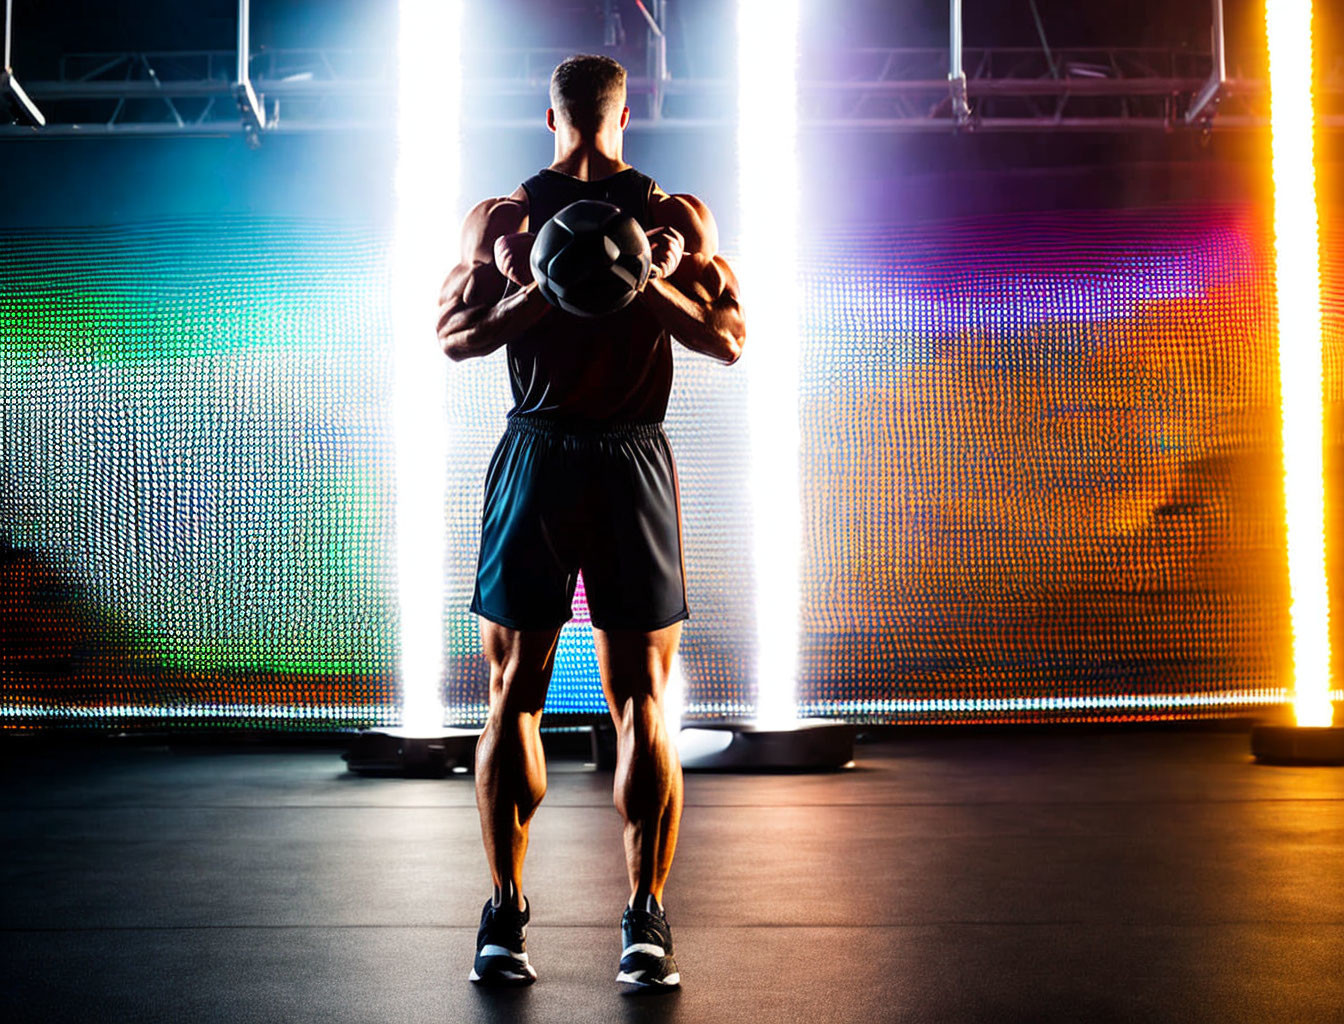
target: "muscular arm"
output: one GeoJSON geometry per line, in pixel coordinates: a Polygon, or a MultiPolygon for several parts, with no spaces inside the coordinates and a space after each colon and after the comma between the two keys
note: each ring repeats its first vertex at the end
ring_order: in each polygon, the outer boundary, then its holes
{"type": "Polygon", "coordinates": [[[440,294],[437,334],[445,354],[456,361],[490,354],[537,322],[550,307],[533,282],[504,299],[506,281],[496,265],[495,243],[499,238],[526,230],[528,215],[524,194],[520,191],[507,198],[486,200],[474,207],[467,217],[462,230],[462,261],[449,274],[440,294]]]}
{"type": "Polygon", "coordinates": [[[675,228],[685,240],[685,253],[670,278],[652,278],[642,293],[642,300],[664,327],[686,347],[731,365],[740,356],[745,339],[745,323],[740,305],[737,280],[730,266],[718,252],[717,226],[708,208],[695,197],[679,195],[656,195],[650,211],[654,225],[675,228]]]}

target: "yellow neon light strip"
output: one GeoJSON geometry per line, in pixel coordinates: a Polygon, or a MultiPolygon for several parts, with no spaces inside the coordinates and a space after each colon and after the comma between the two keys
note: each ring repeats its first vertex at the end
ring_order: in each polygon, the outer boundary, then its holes
{"type": "Polygon", "coordinates": [[[1298,726],[1329,726],[1334,715],[1329,698],[1330,670],[1329,599],[1325,565],[1323,366],[1317,208],[1314,175],[1311,0],[1267,0],[1266,11],[1271,97],[1272,163],[1284,478],[1293,643],[1294,702],[1298,726]]]}

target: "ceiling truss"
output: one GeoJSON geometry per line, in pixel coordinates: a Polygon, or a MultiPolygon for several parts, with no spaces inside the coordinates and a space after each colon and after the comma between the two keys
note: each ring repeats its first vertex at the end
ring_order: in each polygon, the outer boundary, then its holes
{"type": "MultiPolygon", "coordinates": [[[[1221,0],[1211,0],[1210,50],[1051,47],[1034,1],[1029,1],[1041,44],[1034,48],[964,48],[961,30],[961,0],[949,0],[949,45],[945,48],[874,47],[802,54],[798,75],[799,125],[805,131],[910,132],[1166,132],[1262,129],[1268,125],[1268,87],[1264,79],[1226,68],[1221,0]]],[[[229,51],[134,52],[69,54],[60,61],[57,79],[27,81],[22,104],[16,80],[4,93],[15,123],[0,125],[0,139],[89,137],[241,134],[254,146],[269,133],[390,131],[395,100],[395,58],[388,53],[327,49],[251,50],[247,0],[239,0],[237,49],[229,51]]],[[[633,131],[676,131],[733,127],[736,89],[730,77],[675,76],[669,72],[667,0],[633,0],[644,40],[629,47],[617,0],[603,0],[606,42],[637,73],[629,81],[633,131]]],[[[472,50],[463,69],[467,130],[535,128],[541,119],[550,71],[569,51],[553,49],[472,50]]],[[[1316,117],[1323,130],[1344,128],[1344,56],[1335,55],[1320,78],[1316,117]]]]}

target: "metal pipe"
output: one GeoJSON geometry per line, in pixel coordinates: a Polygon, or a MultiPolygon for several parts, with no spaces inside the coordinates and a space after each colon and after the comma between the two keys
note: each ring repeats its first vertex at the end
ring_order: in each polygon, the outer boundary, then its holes
{"type": "MultiPolygon", "coordinates": [[[[223,120],[216,122],[192,122],[182,128],[169,121],[146,123],[123,122],[114,127],[103,124],[52,124],[35,134],[27,127],[0,124],[0,147],[8,140],[36,140],[62,138],[98,138],[112,135],[137,136],[219,137],[244,133],[242,124],[223,120]]],[[[986,118],[977,125],[977,132],[1147,132],[1171,134],[1171,122],[1165,118],[1030,117],[1026,118],[986,118]]],[[[834,131],[946,133],[947,121],[923,116],[919,118],[896,118],[804,120],[798,126],[809,135],[834,131]]],[[[371,117],[360,121],[317,121],[289,120],[266,130],[282,134],[366,131],[374,134],[386,131],[386,118],[371,117]]],[[[633,121],[627,130],[635,133],[698,130],[730,130],[734,123],[726,118],[670,118],[657,123],[644,119],[633,121]]],[[[1264,131],[1268,126],[1268,118],[1249,115],[1223,115],[1210,124],[1213,131],[1264,131]]],[[[520,119],[474,120],[470,124],[498,129],[534,131],[535,119],[520,119]]],[[[1326,115],[1317,119],[1320,128],[1331,131],[1344,131],[1344,115],[1326,115]]]]}
{"type": "Polygon", "coordinates": [[[651,0],[654,9],[651,13],[641,0],[635,0],[636,5],[648,23],[649,29],[647,68],[652,84],[649,112],[652,120],[657,121],[661,119],[665,84],[668,78],[666,57],[667,49],[667,40],[662,26],[666,23],[666,0],[651,0]]]}
{"type": "Polygon", "coordinates": [[[7,71],[11,70],[11,49],[12,15],[13,0],[6,0],[5,30],[4,33],[4,53],[3,70],[7,71]]]}
{"type": "Polygon", "coordinates": [[[967,99],[967,83],[962,64],[963,53],[962,38],[962,11],[961,0],[950,0],[950,31],[948,84],[953,122],[959,127],[966,125],[970,120],[970,110],[967,99]]]}
{"type": "Polygon", "coordinates": [[[644,4],[641,0],[635,0],[635,5],[647,22],[649,29],[655,36],[660,37],[663,35],[663,30],[644,4]]]}
{"type": "Polygon", "coordinates": [[[245,84],[249,82],[249,25],[250,5],[249,0],[239,0],[237,58],[237,70],[236,83],[245,84]]]}
{"type": "Polygon", "coordinates": [[[962,19],[961,0],[950,0],[950,37],[949,60],[949,78],[963,77],[962,60],[962,19]]]}
{"type": "Polygon", "coordinates": [[[249,0],[239,0],[238,19],[237,76],[232,89],[242,120],[248,145],[255,148],[259,143],[259,133],[267,127],[267,120],[262,102],[258,97],[250,80],[250,7],[249,0]]]}
{"type": "Polygon", "coordinates": [[[1213,71],[1219,82],[1224,82],[1226,78],[1225,61],[1225,42],[1223,8],[1222,0],[1212,0],[1213,10],[1213,52],[1214,66],[1213,71]]]}
{"type": "Polygon", "coordinates": [[[1038,34],[1052,77],[1058,79],[1059,73],[1048,43],[1044,26],[1036,4],[1035,0],[1029,0],[1030,7],[1038,34]]]}
{"type": "Polygon", "coordinates": [[[667,61],[667,37],[663,28],[667,23],[667,0],[654,0],[659,28],[655,50],[656,57],[655,78],[660,84],[668,79],[667,61]]]}
{"type": "MultiPolygon", "coordinates": [[[[967,81],[967,96],[1049,97],[1058,96],[1141,98],[1195,92],[1203,83],[1198,79],[1183,78],[1107,79],[1000,79],[980,78],[967,81]]],[[[40,80],[28,83],[28,92],[36,99],[58,100],[161,97],[203,97],[229,94],[229,83],[204,78],[189,80],[126,81],[40,80]]],[[[324,97],[390,97],[393,87],[383,78],[351,78],[342,80],[303,79],[287,81],[263,79],[267,95],[281,98],[324,97]]],[[[806,82],[805,91],[810,95],[854,94],[876,96],[906,96],[922,99],[934,96],[947,87],[945,80],[862,81],[827,79],[806,82]]],[[[663,95],[696,96],[727,93],[731,84],[722,80],[667,79],[662,85],[663,95]]],[[[472,84],[484,96],[540,96],[538,85],[524,80],[480,79],[472,84]]],[[[1265,88],[1263,80],[1239,79],[1224,83],[1227,95],[1261,96],[1265,88]]],[[[630,96],[652,95],[660,85],[654,78],[640,76],[627,79],[630,96]]],[[[1339,96],[1338,88],[1326,91],[1339,96]]]]}
{"type": "Polygon", "coordinates": [[[1212,0],[1212,26],[1211,31],[1212,69],[1208,79],[1185,113],[1186,124],[1193,124],[1198,120],[1211,120],[1219,102],[1226,91],[1225,50],[1225,39],[1222,0],[1212,0]]]}

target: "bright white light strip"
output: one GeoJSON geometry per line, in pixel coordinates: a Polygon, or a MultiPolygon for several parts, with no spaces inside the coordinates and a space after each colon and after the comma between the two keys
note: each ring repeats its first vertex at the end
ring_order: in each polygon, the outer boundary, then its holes
{"type": "Polygon", "coordinates": [[[796,716],[796,681],[800,603],[801,517],[799,479],[800,432],[798,415],[800,347],[797,254],[798,177],[796,60],[799,12],[797,0],[738,0],[738,154],[741,230],[737,265],[750,338],[744,365],[749,367],[747,407],[750,436],[749,488],[752,497],[757,634],[757,722],[766,726],[791,722],[796,716]]]}
{"type": "Polygon", "coordinates": [[[458,185],[460,97],[460,0],[401,0],[399,5],[397,117],[396,220],[393,266],[394,381],[392,394],[397,487],[396,498],[397,564],[400,619],[400,674],[403,690],[403,728],[433,734],[443,727],[443,602],[445,477],[447,469],[447,363],[433,333],[437,290],[457,257],[459,227],[455,214],[458,185]]]}
{"type": "Polygon", "coordinates": [[[804,711],[834,716],[838,715],[881,713],[961,712],[966,713],[993,712],[1110,710],[1149,710],[1272,705],[1290,703],[1293,697],[1285,690],[1270,691],[1224,692],[1197,694],[1107,695],[1058,697],[982,698],[946,698],[855,700],[817,703],[815,707],[805,706],[804,711]]]}
{"type": "MultiPolygon", "coordinates": [[[[954,712],[1088,710],[1241,706],[1258,706],[1290,703],[1292,696],[1285,690],[1266,691],[1115,696],[1083,696],[1052,698],[989,698],[907,699],[825,702],[804,709],[827,715],[902,712],[950,711],[954,712]]],[[[264,704],[203,704],[187,706],[119,705],[77,707],[48,705],[0,707],[0,719],[84,719],[92,721],[123,718],[197,719],[212,717],[241,719],[312,720],[319,721],[377,719],[385,709],[380,705],[343,705],[299,707],[264,704]]],[[[669,734],[676,735],[678,718],[668,714],[669,734]]],[[[1344,691],[1336,690],[1328,694],[1331,700],[1344,700],[1344,691]]]]}
{"type": "Polygon", "coordinates": [[[74,707],[50,706],[27,707],[11,706],[0,708],[0,718],[25,719],[84,719],[92,721],[123,718],[179,719],[196,720],[211,718],[291,720],[308,720],[324,722],[378,720],[387,709],[380,705],[341,705],[296,707],[291,705],[261,704],[220,704],[203,703],[187,706],[121,705],[74,707]]]}
{"type": "Polygon", "coordinates": [[[1313,148],[1311,0],[1266,0],[1266,14],[1271,94],[1272,159],[1282,431],[1296,715],[1299,725],[1329,726],[1333,715],[1328,693],[1330,677],[1329,603],[1325,561],[1323,370],[1318,234],[1313,148]]]}

